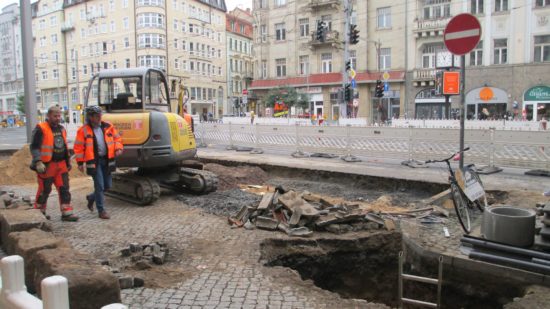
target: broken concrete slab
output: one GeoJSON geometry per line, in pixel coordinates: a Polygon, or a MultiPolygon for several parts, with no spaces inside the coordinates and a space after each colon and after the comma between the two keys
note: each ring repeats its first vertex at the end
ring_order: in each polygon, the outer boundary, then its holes
{"type": "Polygon", "coordinates": [[[0,211],[0,217],[1,239],[3,245],[8,241],[8,236],[11,232],[26,231],[35,228],[46,231],[52,231],[51,225],[41,212],[39,209],[29,209],[19,208],[17,209],[6,209],[0,211]]]}
{"type": "Polygon", "coordinates": [[[302,215],[302,208],[300,207],[296,207],[298,208],[295,208],[290,219],[288,223],[290,227],[295,228],[293,227],[297,227],[298,224],[302,215]]]}
{"type": "Polygon", "coordinates": [[[273,198],[275,194],[272,192],[268,192],[263,195],[262,199],[259,204],[257,208],[258,211],[267,210],[272,204],[273,198]]]}
{"type": "Polygon", "coordinates": [[[288,233],[289,236],[294,237],[308,237],[312,236],[313,232],[307,228],[305,227],[300,227],[296,228],[291,228],[288,233]]]}
{"type": "Polygon", "coordinates": [[[37,292],[41,296],[40,283],[44,278],[54,275],[60,275],[67,278],[69,287],[69,299],[71,308],[88,309],[100,308],[109,304],[121,302],[120,288],[118,280],[113,274],[97,264],[94,258],[87,254],[82,253],[70,248],[59,248],[55,249],[47,249],[39,251],[36,256],[36,268],[34,281],[37,292]]]}
{"type": "Polygon", "coordinates": [[[256,227],[260,229],[271,230],[277,230],[277,229],[279,222],[276,220],[275,219],[263,216],[258,216],[256,219],[256,227]]]}
{"type": "Polygon", "coordinates": [[[376,223],[381,226],[385,225],[384,224],[384,219],[378,215],[371,213],[365,215],[365,219],[366,219],[369,221],[376,223]]]}
{"type": "Polygon", "coordinates": [[[353,210],[355,211],[347,212],[339,211],[334,213],[330,213],[326,216],[319,217],[315,222],[315,226],[322,227],[331,224],[352,222],[363,219],[364,215],[358,210],[353,210]]]}
{"type": "Polygon", "coordinates": [[[289,191],[279,197],[279,202],[287,209],[293,213],[297,207],[301,208],[301,216],[318,216],[320,212],[310,204],[301,198],[299,194],[294,191],[289,191]]]}
{"type": "Polygon", "coordinates": [[[121,274],[118,278],[120,289],[129,289],[134,287],[134,279],[132,276],[128,276],[123,274],[121,274]]]}
{"type": "Polygon", "coordinates": [[[395,222],[393,220],[389,219],[385,219],[384,221],[384,225],[387,231],[394,231],[396,228],[395,222]]]}
{"type": "Polygon", "coordinates": [[[34,287],[35,261],[36,254],[41,250],[48,249],[52,249],[64,247],[68,248],[71,245],[63,239],[55,237],[51,232],[47,232],[37,229],[32,229],[28,231],[16,232],[10,232],[6,246],[8,254],[14,254],[23,257],[25,264],[25,283],[30,293],[35,293],[34,287]]]}

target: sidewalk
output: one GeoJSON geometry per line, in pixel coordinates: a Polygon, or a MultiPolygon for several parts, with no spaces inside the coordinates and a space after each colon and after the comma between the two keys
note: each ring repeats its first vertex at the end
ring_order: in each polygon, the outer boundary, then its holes
{"type": "MultiPolygon", "coordinates": [[[[434,165],[427,168],[412,168],[402,165],[397,161],[370,159],[362,162],[350,163],[337,158],[330,159],[318,158],[294,158],[290,155],[265,153],[261,154],[251,154],[247,152],[239,152],[216,148],[198,148],[198,158],[260,165],[265,164],[275,166],[281,166],[302,169],[346,173],[378,177],[436,183],[447,183],[447,168],[442,165],[434,165]]],[[[550,180],[546,177],[523,175],[526,170],[520,169],[505,168],[502,172],[489,175],[480,175],[486,190],[530,190],[540,192],[547,190],[550,180]]]]}

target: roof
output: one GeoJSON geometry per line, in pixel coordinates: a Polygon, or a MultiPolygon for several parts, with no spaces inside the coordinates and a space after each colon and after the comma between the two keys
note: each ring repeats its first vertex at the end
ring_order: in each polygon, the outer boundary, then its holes
{"type": "MultiPolygon", "coordinates": [[[[279,79],[254,80],[249,88],[250,89],[267,89],[282,86],[290,86],[337,85],[342,83],[342,73],[322,73],[318,74],[312,74],[307,76],[294,77],[279,79]]],[[[374,72],[362,72],[357,74],[355,79],[357,83],[373,83],[377,80],[382,79],[382,73],[374,72]]],[[[388,71],[390,76],[389,81],[403,81],[405,76],[404,71],[388,71]]]]}

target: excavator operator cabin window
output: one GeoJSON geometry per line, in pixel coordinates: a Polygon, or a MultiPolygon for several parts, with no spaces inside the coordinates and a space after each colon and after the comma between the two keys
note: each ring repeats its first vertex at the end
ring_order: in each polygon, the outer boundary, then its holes
{"type": "Polygon", "coordinates": [[[147,72],[146,80],[145,85],[145,103],[147,109],[153,109],[161,111],[169,111],[168,105],[169,101],[168,91],[168,87],[167,82],[162,74],[159,72],[151,70],[147,72]]]}
{"type": "Polygon", "coordinates": [[[114,110],[142,109],[141,95],[142,81],[141,77],[114,77],[110,78],[102,78],[100,81],[100,105],[108,105],[109,109],[114,110]]]}

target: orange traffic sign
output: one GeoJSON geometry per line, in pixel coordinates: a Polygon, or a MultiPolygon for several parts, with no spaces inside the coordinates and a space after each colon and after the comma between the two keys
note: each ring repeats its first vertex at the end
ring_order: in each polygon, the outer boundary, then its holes
{"type": "Polygon", "coordinates": [[[443,94],[446,95],[456,95],[460,94],[460,72],[449,71],[447,72],[443,72],[443,94]]]}

